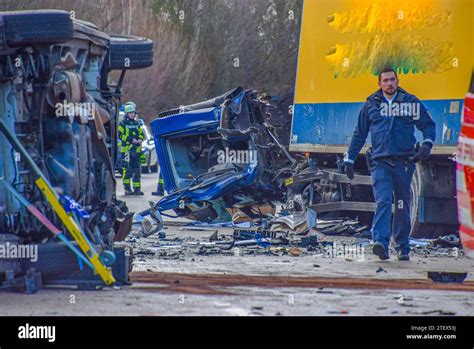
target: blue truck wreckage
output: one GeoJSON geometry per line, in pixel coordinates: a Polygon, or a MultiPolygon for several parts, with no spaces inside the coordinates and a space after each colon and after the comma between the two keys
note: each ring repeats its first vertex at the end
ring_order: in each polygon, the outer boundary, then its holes
{"type": "Polygon", "coordinates": [[[273,205],[271,201],[282,201],[286,200],[285,179],[298,171],[298,163],[287,151],[291,121],[292,93],[276,98],[267,96],[259,97],[255,91],[237,88],[223,95],[208,101],[160,113],[159,117],[151,123],[161,170],[168,195],[155,205],[154,210],[163,213],[173,209],[177,216],[212,223],[232,221],[232,210],[238,209],[253,218],[266,216],[257,209],[263,205],[273,205]],[[231,154],[247,156],[243,161],[225,161],[225,155],[231,154]]]}

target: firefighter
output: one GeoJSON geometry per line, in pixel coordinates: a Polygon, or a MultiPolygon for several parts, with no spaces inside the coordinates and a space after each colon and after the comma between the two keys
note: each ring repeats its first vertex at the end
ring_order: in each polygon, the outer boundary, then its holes
{"type": "MultiPolygon", "coordinates": [[[[118,152],[117,161],[117,165],[120,169],[120,176],[122,179],[126,170],[126,162],[124,161],[123,160],[128,148],[125,146],[122,147],[122,142],[120,138],[121,137],[118,137],[117,144],[118,152]]],[[[123,111],[127,105],[132,105],[136,110],[136,105],[134,102],[130,101],[123,105],[123,111]]],[[[123,127],[119,125],[118,129],[120,133],[120,129],[123,129],[123,127]]]]}
{"type": "Polygon", "coordinates": [[[393,235],[399,260],[409,261],[410,246],[409,241],[409,234],[411,230],[410,209],[410,189],[416,162],[425,161],[429,158],[435,139],[435,123],[424,106],[416,96],[410,94],[398,86],[399,82],[396,72],[390,68],[382,70],[379,76],[379,85],[380,89],[369,97],[361,109],[351,143],[344,160],[344,171],[351,181],[354,177],[354,163],[370,131],[372,151],[369,159],[373,184],[373,191],[376,204],[376,211],[373,219],[372,236],[375,243],[373,247],[373,253],[383,260],[389,259],[389,244],[392,232],[392,208],[393,194],[395,198],[395,211],[393,223],[393,235]],[[415,144],[416,140],[414,135],[415,127],[422,132],[423,136],[422,146],[416,151],[415,144]]]}
{"type": "Polygon", "coordinates": [[[123,175],[122,175],[125,193],[125,195],[145,195],[141,190],[141,160],[143,156],[142,151],[142,144],[144,137],[142,127],[138,119],[135,106],[131,103],[127,103],[125,106],[125,114],[124,118],[118,127],[119,137],[121,144],[121,149],[123,165],[123,175]]]}

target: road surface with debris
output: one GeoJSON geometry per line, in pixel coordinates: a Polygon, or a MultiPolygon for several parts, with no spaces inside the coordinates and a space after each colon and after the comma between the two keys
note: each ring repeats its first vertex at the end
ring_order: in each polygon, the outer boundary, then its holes
{"type": "MultiPolygon", "coordinates": [[[[474,261],[467,258],[456,248],[443,247],[429,248],[420,243],[413,253],[411,262],[399,262],[394,257],[389,261],[381,261],[371,254],[370,241],[361,238],[317,235],[318,243],[302,247],[298,236],[286,236],[291,243],[262,246],[257,245],[237,247],[227,243],[232,241],[233,228],[225,228],[185,226],[169,219],[163,233],[144,237],[140,224],[135,226],[126,243],[134,248],[133,285],[114,289],[108,288],[101,291],[79,291],[75,289],[48,288],[31,295],[6,292],[0,293],[0,315],[238,315],[448,315],[474,315],[474,279],[470,273],[462,284],[433,283],[427,276],[428,271],[470,272],[474,266],[474,261]]],[[[120,199],[125,199],[131,211],[140,211],[148,207],[148,201],[158,199],[148,194],[156,189],[157,178],[153,175],[143,175],[144,197],[125,197],[119,192],[120,199]]]]}

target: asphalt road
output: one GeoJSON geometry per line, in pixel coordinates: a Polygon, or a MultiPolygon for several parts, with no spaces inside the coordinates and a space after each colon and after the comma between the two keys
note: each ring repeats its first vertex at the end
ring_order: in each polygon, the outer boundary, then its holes
{"type": "MultiPolygon", "coordinates": [[[[161,239],[156,235],[147,238],[143,237],[138,225],[126,242],[134,247],[135,256],[132,278],[136,279],[133,285],[118,289],[108,288],[101,291],[80,291],[73,289],[44,289],[33,295],[13,293],[0,293],[0,315],[169,315],[173,316],[190,315],[222,315],[226,316],[331,315],[340,316],[363,315],[385,316],[440,315],[474,315],[473,275],[469,274],[462,289],[436,289],[432,287],[416,286],[419,279],[424,286],[432,282],[427,279],[427,271],[441,270],[446,271],[469,272],[473,270],[474,262],[461,254],[457,256],[449,254],[413,254],[411,262],[401,262],[396,260],[380,261],[370,253],[369,247],[364,251],[363,258],[342,257],[303,251],[299,256],[293,256],[282,250],[275,250],[271,255],[249,249],[233,250],[223,253],[214,253],[212,249],[204,251],[196,243],[208,242],[213,230],[194,231],[184,227],[166,226],[166,239],[161,239]],[[364,288],[357,285],[359,280],[367,280],[381,286],[364,288]],[[354,289],[346,285],[351,282],[355,283],[354,289]],[[298,280],[311,278],[311,282],[298,280]],[[408,280],[403,283],[396,280],[408,280]]],[[[124,197],[119,185],[119,198],[125,200],[131,211],[140,211],[148,207],[148,201],[160,199],[149,194],[156,189],[156,175],[143,175],[143,185],[144,197],[124,197]]],[[[351,243],[351,238],[337,238],[326,238],[338,244],[351,243]]],[[[232,228],[218,228],[218,236],[232,235],[232,228]]]]}

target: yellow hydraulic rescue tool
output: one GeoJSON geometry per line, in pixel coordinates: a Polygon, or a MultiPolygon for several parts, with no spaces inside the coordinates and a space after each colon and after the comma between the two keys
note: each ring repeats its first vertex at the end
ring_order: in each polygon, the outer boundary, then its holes
{"type": "Polygon", "coordinates": [[[10,143],[26,162],[31,171],[38,177],[35,183],[42,192],[64,225],[78,244],[80,248],[94,267],[95,271],[107,285],[113,284],[115,280],[110,269],[103,264],[98,254],[85,236],[80,227],[71,213],[67,213],[65,209],[60,202],[59,196],[30,156],[23,146],[7,127],[3,120],[0,120],[0,130],[10,143]]]}

